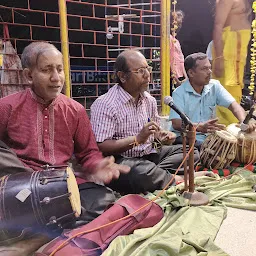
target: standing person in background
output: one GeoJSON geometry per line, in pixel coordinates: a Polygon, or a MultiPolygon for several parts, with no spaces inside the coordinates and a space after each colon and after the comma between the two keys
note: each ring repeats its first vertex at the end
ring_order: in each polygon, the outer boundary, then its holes
{"type": "MultiPolygon", "coordinates": [[[[214,48],[213,55],[213,78],[218,79],[228,92],[230,92],[237,102],[240,103],[242,96],[242,90],[244,86],[243,79],[247,53],[247,47],[250,39],[251,25],[250,19],[252,11],[251,4],[253,0],[216,0],[216,10],[213,35],[214,48]]],[[[228,125],[228,124],[237,122],[237,119],[232,115],[230,111],[222,107],[217,107],[217,114],[220,123],[228,125]]]]}
{"type": "MultiPolygon", "coordinates": [[[[184,56],[181,47],[180,43],[177,38],[174,37],[171,32],[170,37],[170,58],[171,78],[171,94],[174,89],[179,86],[182,82],[187,76],[184,67],[184,56]]],[[[177,11],[172,13],[171,22],[171,28],[176,27],[177,31],[178,32],[182,26],[182,23],[184,18],[184,14],[181,10],[177,10],[177,11]]]]}

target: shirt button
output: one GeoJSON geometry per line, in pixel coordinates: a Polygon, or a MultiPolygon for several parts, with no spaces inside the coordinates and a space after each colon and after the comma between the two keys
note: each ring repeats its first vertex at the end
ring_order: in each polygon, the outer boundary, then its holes
{"type": "Polygon", "coordinates": [[[46,119],[49,117],[45,116],[45,120],[46,119]]]}
{"type": "Polygon", "coordinates": [[[48,109],[49,108],[45,108],[46,112],[48,109]]]}
{"type": "Polygon", "coordinates": [[[45,132],[48,132],[47,128],[46,130],[45,128],[45,132]]]}

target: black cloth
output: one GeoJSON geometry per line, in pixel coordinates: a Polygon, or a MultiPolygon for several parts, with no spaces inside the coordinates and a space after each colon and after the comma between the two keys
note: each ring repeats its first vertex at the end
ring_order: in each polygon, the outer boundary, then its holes
{"type": "Polygon", "coordinates": [[[31,172],[34,170],[24,167],[24,166],[15,153],[11,150],[9,148],[6,144],[1,141],[0,142],[0,177],[10,174],[14,174],[20,172],[25,172],[29,171],[31,172]]]}
{"type": "MultiPolygon", "coordinates": [[[[131,158],[119,156],[116,156],[116,162],[120,164],[124,164],[131,167],[131,171],[127,174],[121,174],[118,180],[113,180],[109,185],[112,189],[119,192],[123,194],[132,193],[145,193],[148,191],[153,192],[154,190],[158,190],[163,189],[173,176],[172,173],[174,173],[182,161],[183,159],[183,150],[182,145],[172,145],[170,146],[163,146],[159,153],[152,153],[139,158],[131,158]]],[[[195,165],[199,160],[199,153],[196,148],[194,151],[195,165]]],[[[178,174],[184,174],[184,168],[182,167],[178,174]]],[[[172,185],[176,183],[173,182],[172,185]]]]}
{"type": "MultiPolygon", "coordinates": [[[[173,85],[174,79],[172,78],[172,74],[170,74],[170,95],[171,97],[173,92],[177,87],[174,83],[173,85]]],[[[179,77],[178,79],[180,82],[184,80],[185,79],[184,75],[183,77],[179,77]]]]}

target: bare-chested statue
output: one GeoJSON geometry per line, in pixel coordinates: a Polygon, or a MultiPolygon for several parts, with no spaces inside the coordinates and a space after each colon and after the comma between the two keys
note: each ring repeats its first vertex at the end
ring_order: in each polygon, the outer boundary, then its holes
{"type": "MultiPolygon", "coordinates": [[[[250,40],[252,5],[253,0],[216,0],[216,10],[213,35],[213,40],[214,44],[213,51],[213,78],[220,80],[221,84],[231,93],[238,103],[240,103],[242,96],[244,69],[246,62],[248,44],[250,40]]],[[[237,122],[237,120],[229,110],[221,107],[217,107],[217,115],[219,118],[219,122],[228,125],[228,124],[237,122]]]]}

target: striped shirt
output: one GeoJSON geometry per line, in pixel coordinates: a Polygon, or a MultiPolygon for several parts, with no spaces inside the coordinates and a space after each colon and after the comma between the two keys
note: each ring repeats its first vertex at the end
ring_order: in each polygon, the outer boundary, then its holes
{"type": "MultiPolygon", "coordinates": [[[[158,115],[156,99],[147,92],[142,93],[136,106],[134,98],[119,85],[115,85],[105,94],[99,97],[91,106],[91,123],[97,142],[103,142],[106,140],[116,140],[123,139],[129,136],[135,136],[140,132],[149,119],[158,123],[158,125],[160,120],[158,115]]],[[[123,153],[122,156],[131,157],[140,157],[154,152],[152,146],[153,136],[150,136],[146,143],[137,146],[123,153]]]]}

